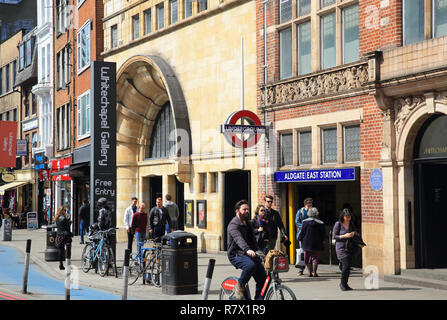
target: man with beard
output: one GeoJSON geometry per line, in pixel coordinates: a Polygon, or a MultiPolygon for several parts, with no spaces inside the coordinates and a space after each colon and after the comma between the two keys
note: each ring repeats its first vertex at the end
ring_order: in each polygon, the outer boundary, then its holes
{"type": "Polygon", "coordinates": [[[234,298],[240,300],[245,299],[245,287],[252,276],[256,282],[256,288],[255,299],[259,298],[266,276],[265,270],[262,261],[256,253],[258,249],[252,226],[248,222],[250,218],[250,210],[247,200],[241,200],[235,204],[236,216],[230,222],[227,229],[227,237],[228,257],[232,265],[242,270],[238,283],[234,288],[234,298]]]}

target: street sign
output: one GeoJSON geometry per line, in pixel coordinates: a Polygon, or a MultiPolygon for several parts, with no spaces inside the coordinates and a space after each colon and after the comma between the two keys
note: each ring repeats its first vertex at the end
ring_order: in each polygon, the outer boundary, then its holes
{"type": "Polygon", "coordinates": [[[336,181],[355,181],[355,168],[335,168],[333,169],[313,169],[305,170],[285,171],[281,171],[275,172],[275,182],[279,183],[284,182],[313,182],[336,181]]]}
{"type": "Polygon", "coordinates": [[[254,146],[260,139],[262,134],[266,133],[266,128],[262,125],[260,120],[258,116],[253,112],[248,110],[241,110],[232,113],[226,120],[224,125],[221,126],[221,133],[223,133],[226,139],[233,147],[242,148],[249,148],[254,146]],[[247,139],[243,140],[236,135],[239,134],[249,134],[247,139]],[[240,120],[248,121],[248,125],[239,125],[235,124],[240,120]]]}

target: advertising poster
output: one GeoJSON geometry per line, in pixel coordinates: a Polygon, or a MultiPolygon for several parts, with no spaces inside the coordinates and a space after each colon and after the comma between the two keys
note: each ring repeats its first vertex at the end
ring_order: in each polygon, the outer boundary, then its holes
{"type": "Polygon", "coordinates": [[[0,167],[16,167],[16,161],[17,139],[17,122],[13,121],[0,121],[0,167]]]}

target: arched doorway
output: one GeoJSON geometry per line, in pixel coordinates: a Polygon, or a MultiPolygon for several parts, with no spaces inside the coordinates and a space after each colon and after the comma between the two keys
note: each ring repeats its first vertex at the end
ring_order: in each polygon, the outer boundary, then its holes
{"type": "Polygon", "coordinates": [[[415,215],[414,220],[415,226],[415,268],[447,268],[447,257],[445,249],[447,242],[447,126],[447,115],[438,115],[433,116],[426,120],[420,129],[416,138],[414,148],[414,179],[415,201],[415,215]]]}

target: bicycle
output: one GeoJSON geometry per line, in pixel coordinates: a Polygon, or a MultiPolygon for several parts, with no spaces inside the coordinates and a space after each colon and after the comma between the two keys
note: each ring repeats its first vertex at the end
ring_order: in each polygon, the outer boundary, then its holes
{"type": "Polygon", "coordinates": [[[151,283],[156,287],[162,287],[162,266],[161,262],[162,250],[162,244],[156,240],[159,239],[154,239],[153,246],[149,252],[146,258],[148,262],[145,266],[143,274],[144,274],[144,279],[150,279],[151,283]]]}
{"type": "MultiPolygon", "coordinates": [[[[268,270],[267,276],[262,290],[260,294],[261,300],[296,300],[296,297],[294,293],[290,288],[283,284],[279,276],[279,273],[289,271],[289,265],[286,256],[278,256],[273,258],[273,266],[272,270],[268,270]]],[[[233,288],[237,285],[238,277],[230,276],[222,281],[220,291],[219,300],[233,300],[234,293],[233,288]]],[[[248,284],[245,285],[245,300],[251,300],[251,296],[248,284]]],[[[263,254],[258,254],[258,256],[263,257],[263,254]]]]}
{"type": "Polygon", "coordinates": [[[115,271],[116,271],[115,261],[112,249],[110,245],[107,240],[107,236],[112,233],[119,228],[112,228],[103,231],[99,229],[95,234],[89,237],[92,241],[87,242],[83,250],[81,257],[81,267],[83,272],[87,273],[91,268],[95,267],[95,272],[99,272],[100,276],[104,277],[108,272],[109,267],[112,261],[115,271]]]}
{"type": "Polygon", "coordinates": [[[143,278],[143,284],[145,284],[147,279],[151,280],[150,279],[150,275],[147,271],[148,267],[150,270],[150,265],[149,263],[153,256],[152,252],[156,250],[154,245],[148,247],[142,247],[141,250],[143,257],[142,259],[139,252],[130,254],[128,274],[129,278],[128,284],[133,285],[138,280],[140,276],[145,275],[143,278]]]}

